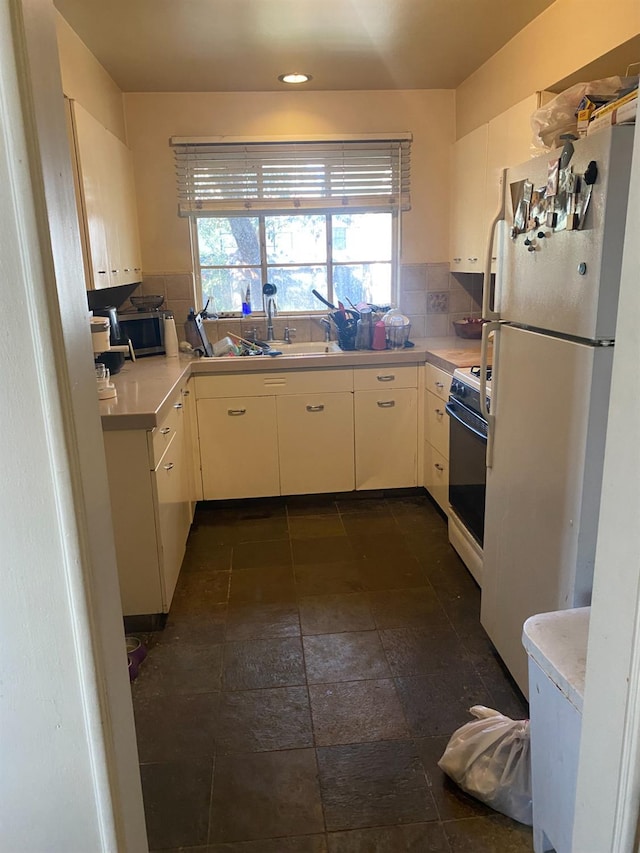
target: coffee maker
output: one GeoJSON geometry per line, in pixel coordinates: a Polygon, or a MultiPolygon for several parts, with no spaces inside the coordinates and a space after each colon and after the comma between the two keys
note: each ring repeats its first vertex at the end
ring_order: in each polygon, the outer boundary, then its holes
{"type": "Polygon", "coordinates": [[[109,370],[111,375],[117,374],[121,369],[125,360],[125,353],[130,348],[128,347],[129,341],[122,336],[117,314],[117,309],[113,306],[107,306],[102,308],[93,309],[94,316],[100,316],[109,318],[110,330],[110,343],[111,349],[96,355],[95,358],[96,363],[104,364],[109,370]]]}

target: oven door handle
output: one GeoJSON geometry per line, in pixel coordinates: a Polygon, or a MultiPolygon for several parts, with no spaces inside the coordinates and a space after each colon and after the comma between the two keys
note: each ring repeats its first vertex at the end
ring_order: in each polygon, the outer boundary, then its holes
{"type": "Polygon", "coordinates": [[[458,423],[481,439],[486,445],[487,437],[483,433],[476,429],[458,415],[453,407],[450,403],[447,403],[445,407],[447,414],[458,422],[458,423]]]}

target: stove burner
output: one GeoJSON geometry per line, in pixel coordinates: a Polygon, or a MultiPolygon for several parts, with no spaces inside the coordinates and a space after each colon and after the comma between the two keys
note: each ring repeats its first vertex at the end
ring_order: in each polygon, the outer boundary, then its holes
{"type": "MultiPolygon", "coordinates": [[[[470,367],[470,371],[471,375],[476,376],[474,377],[480,378],[481,370],[481,366],[478,365],[470,367]]],[[[490,366],[486,368],[486,382],[491,381],[492,375],[492,369],[490,366]]]]}

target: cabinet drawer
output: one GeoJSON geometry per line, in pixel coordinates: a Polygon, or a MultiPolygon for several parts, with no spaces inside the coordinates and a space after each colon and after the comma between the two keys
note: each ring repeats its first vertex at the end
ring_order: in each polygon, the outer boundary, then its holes
{"type": "Polygon", "coordinates": [[[450,386],[452,379],[452,375],[438,368],[431,364],[426,363],[426,389],[431,392],[446,402],[448,399],[450,386]]]}
{"type": "Polygon", "coordinates": [[[354,368],[354,387],[355,391],[366,390],[382,391],[386,388],[392,387],[405,388],[417,388],[418,365],[398,365],[394,366],[384,365],[379,367],[354,368]]]}
{"type": "Polygon", "coordinates": [[[195,376],[197,399],[243,396],[276,396],[287,394],[353,391],[353,370],[343,369],[305,370],[299,371],[295,370],[258,373],[195,376]]]}
{"type": "Polygon", "coordinates": [[[182,420],[182,413],[183,405],[181,400],[181,396],[177,396],[169,412],[160,425],[148,433],[150,465],[151,469],[155,469],[177,431],[181,430],[182,420]]]}
{"type": "Polygon", "coordinates": [[[429,391],[425,391],[425,436],[428,440],[442,456],[448,459],[449,453],[449,418],[446,413],[445,408],[445,402],[439,397],[429,391]]]}
{"type": "Polygon", "coordinates": [[[449,501],[448,497],[449,481],[449,470],[448,461],[431,445],[425,441],[424,452],[424,483],[425,487],[439,505],[444,512],[448,514],[449,510],[449,501]]]}

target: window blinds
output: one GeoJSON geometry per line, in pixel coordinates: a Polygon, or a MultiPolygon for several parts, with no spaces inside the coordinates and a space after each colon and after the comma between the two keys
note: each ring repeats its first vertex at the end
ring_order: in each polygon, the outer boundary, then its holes
{"type": "Polygon", "coordinates": [[[410,157],[411,135],[406,133],[383,138],[294,141],[215,141],[204,139],[171,138],[170,143],[174,150],[178,189],[179,215],[184,216],[230,212],[259,212],[291,210],[379,209],[392,210],[409,209],[410,157]]]}

